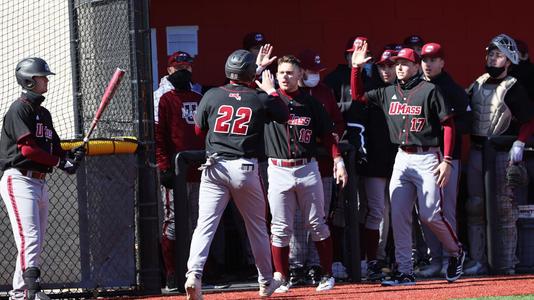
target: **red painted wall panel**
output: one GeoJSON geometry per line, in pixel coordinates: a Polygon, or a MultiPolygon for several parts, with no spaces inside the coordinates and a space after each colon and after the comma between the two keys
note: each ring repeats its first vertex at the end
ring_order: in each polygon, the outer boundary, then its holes
{"type": "Polygon", "coordinates": [[[224,81],[224,63],[228,54],[241,47],[242,37],[249,31],[260,31],[275,45],[275,55],[294,54],[307,47],[314,48],[321,53],[323,62],[332,70],[339,63],[343,63],[343,49],[348,37],[357,34],[364,34],[369,38],[372,52],[379,56],[384,44],[400,41],[410,34],[419,34],[427,41],[441,42],[446,54],[446,68],[460,84],[466,87],[483,71],[485,46],[492,37],[500,33],[506,33],[524,40],[534,49],[534,34],[531,29],[534,1],[477,0],[471,1],[450,0],[444,1],[411,0],[377,1],[301,0],[272,0],[267,3],[252,0],[216,1],[201,0],[191,1],[175,1],[151,0],[151,27],[156,28],[157,34],[159,76],[166,74],[166,41],[165,30],[167,26],[198,25],[199,53],[194,64],[194,80],[206,85],[217,85],[224,81]]]}

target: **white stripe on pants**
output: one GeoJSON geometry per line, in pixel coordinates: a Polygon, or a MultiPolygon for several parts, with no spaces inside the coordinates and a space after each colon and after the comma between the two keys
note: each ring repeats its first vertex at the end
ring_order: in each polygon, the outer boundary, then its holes
{"type": "Polygon", "coordinates": [[[410,274],[414,270],[411,258],[412,250],[412,213],[416,198],[419,206],[419,219],[428,226],[441,242],[444,248],[451,254],[456,254],[459,250],[459,243],[450,225],[442,215],[441,206],[441,192],[433,172],[440,162],[440,155],[439,148],[432,148],[428,151],[412,154],[399,150],[396,156],[395,162],[390,184],[391,214],[395,246],[395,254],[399,272],[410,274]]]}
{"type": "Polygon", "coordinates": [[[258,163],[256,159],[247,159],[243,158],[234,160],[219,159],[216,163],[203,171],[199,194],[199,217],[192,237],[187,276],[191,274],[201,275],[208,256],[211,243],[225,208],[232,197],[243,218],[258,271],[258,282],[265,285],[272,280],[272,260],[266,221],[266,203],[258,172],[258,163]],[[243,170],[243,164],[253,165],[253,169],[243,170]]]}
{"type": "Polygon", "coordinates": [[[35,267],[39,268],[40,262],[40,258],[48,220],[48,212],[49,198],[45,180],[35,179],[22,175],[19,170],[11,168],[5,171],[0,181],[0,193],[6,206],[12,228],[16,246],[18,251],[16,265],[13,280],[13,290],[18,291],[23,290],[25,286],[22,276],[23,271],[30,267],[35,267]]]}

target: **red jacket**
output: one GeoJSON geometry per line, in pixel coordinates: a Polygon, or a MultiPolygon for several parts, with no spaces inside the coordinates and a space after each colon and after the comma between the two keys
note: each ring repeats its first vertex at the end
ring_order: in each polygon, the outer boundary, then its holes
{"type": "Polygon", "coordinates": [[[194,115],[202,96],[196,92],[190,91],[180,91],[172,90],[162,95],[160,99],[158,112],[159,122],[155,125],[156,159],[159,168],[162,171],[169,169],[174,162],[172,161],[176,153],[187,150],[203,150],[205,141],[195,134],[195,129],[194,115]]]}

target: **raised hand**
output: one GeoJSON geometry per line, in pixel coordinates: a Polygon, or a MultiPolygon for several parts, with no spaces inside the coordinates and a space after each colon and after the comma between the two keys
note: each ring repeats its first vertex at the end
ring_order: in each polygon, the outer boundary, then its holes
{"type": "Polygon", "coordinates": [[[271,93],[276,90],[275,89],[275,84],[274,77],[269,70],[266,70],[262,72],[262,80],[261,82],[257,80],[255,82],[258,87],[259,88],[267,93],[271,93]]]}
{"type": "Polygon", "coordinates": [[[354,43],[354,47],[355,49],[352,55],[352,67],[354,68],[358,67],[358,68],[362,66],[370,60],[373,58],[371,57],[367,57],[367,53],[368,45],[366,40],[358,39],[356,39],[354,43]]]}
{"type": "Polygon", "coordinates": [[[256,59],[256,63],[260,72],[267,68],[270,64],[276,60],[277,56],[271,57],[273,58],[270,57],[272,53],[273,49],[273,48],[270,44],[266,44],[262,46],[261,46],[258,54],[256,59]]]}

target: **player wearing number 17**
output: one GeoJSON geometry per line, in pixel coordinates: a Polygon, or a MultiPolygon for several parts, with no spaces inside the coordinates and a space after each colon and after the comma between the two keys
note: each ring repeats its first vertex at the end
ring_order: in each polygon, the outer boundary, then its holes
{"type": "Polygon", "coordinates": [[[196,228],[193,234],[188,264],[187,279],[185,286],[188,299],[202,299],[201,290],[201,278],[212,240],[228,201],[232,198],[243,217],[258,271],[259,293],[262,297],[271,295],[282,283],[279,276],[273,276],[271,255],[266,220],[266,203],[258,171],[258,158],[263,156],[264,149],[263,136],[265,122],[285,122],[288,118],[288,110],[274,89],[274,79],[268,70],[262,72],[262,82],[255,81],[259,88],[265,92],[250,88],[255,76],[257,68],[254,55],[247,50],[237,50],[228,57],[225,67],[226,77],[231,80],[229,84],[209,90],[202,99],[198,107],[195,120],[197,133],[207,132],[206,143],[207,161],[201,166],[202,172],[199,195],[199,214],[196,228]]]}
{"type": "Polygon", "coordinates": [[[362,82],[360,74],[361,66],[368,60],[365,56],[368,42],[364,41],[356,46],[352,59],[351,93],[354,101],[366,102],[379,107],[384,111],[389,128],[391,142],[399,146],[390,182],[391,215],[395,246],[395,254],[398,265],[398,272],[389,280],[381,282],[386,286],[415,284],[411,255],[412,251],[412,212],[416,199],[420,219],[436,236],[450,255],[446,278],[450,282],[455,281],[461,276],[465,254],[448,220],[444,217],[441,209],[443,198],[442,188],[446,186],[450,175],[452,166],[451,159],[454,141],[453,109],[449,107],[438,87],[431,83],[423,80],[419,74],[420,58],[412,49],[404,48],[391,60],[395,60],[398,83],[363,94],[362,82]],[[443,127],[444,157],[440,150],[440,134],[443,127]]]}

